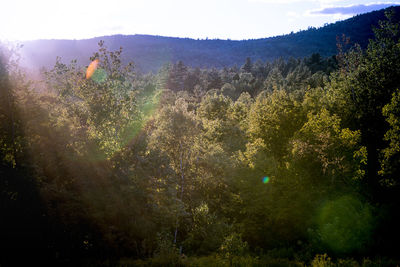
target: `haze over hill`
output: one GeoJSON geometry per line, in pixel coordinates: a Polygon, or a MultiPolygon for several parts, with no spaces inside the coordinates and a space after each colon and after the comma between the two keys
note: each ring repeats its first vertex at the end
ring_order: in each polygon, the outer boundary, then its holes
{"type": "MultiPolygon", "coordinates": [[[[296,33],[268,38],[237,41],[213,39],[199,40],[192,39],[145,35],[120,35],[106,36],[82,40],[38,40],[24,42],[21,51],[24,65],[35,69],[42,67],[53,67],[57,56],[61,57],[64,63],[77,58],[79,64],[85,65],[89,64],[89,57],[97,50],[99,41],[103,40],[108,48],[112,51],[123,47],[123,59],[134,62],[137,69],[143,72],[157,71],[164,63],[182,61],[187,65],[194,67],[221,68],[226,66],[241,65],[248,56],[253,60],[270,61],[280,57],[285,58],[293,57],[300,58],[309,56],[314,53],[318,53],[324,57],[335,55],[337,51],[337,37],[344,35],[350,37],[351,43],[357,43],[364,47],[368,44],[368,39],[373,37],[373,27],[377,25],[379,21],[384,19],[385,9],[359,15],[349,19],[326,25],[320,28],[311,28],[296,33]]],[[[395,7],[397,17],[400,13],[400,7],[395,7]]]]}

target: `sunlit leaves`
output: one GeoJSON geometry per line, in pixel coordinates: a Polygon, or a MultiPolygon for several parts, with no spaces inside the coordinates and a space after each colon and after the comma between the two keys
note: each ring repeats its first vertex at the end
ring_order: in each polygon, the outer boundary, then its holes
{"type": "Polygon", "coordinates": [[[87,137],[97,143],[100,150],[108,158],[125,147],[140,130],[143,126],[142,115],[138,107],[138,103],[133,90],[134,77],[132,64],[124,66],[120,60],[122,49],[114,52],[109,52],[102,41],[100,44],[99,52],[95,53],[96,68],[92,67],[92,76],[97,75],[96,71],[100,69],[105,72],[104,79],[100,82],[90,79],[85,79],[84,72],[77,67],[76,60],[69,65],[63,64],[58,58],[54,68],[46,73],[47,81],[49,88],[59,94],[60,98],[63,102],[66,115],[70,118],[77,118],[77,127],[84,126],[83,130],[87,132],[87,137]]]}
{"type": "Polygon", "coordinates": [[[301,126],[305,118],[301,109],[300,104],[293,94],[289,94],[283,90],[276,90],[271,93],[260,94],[251,108],[249,116],[249,127],[248,131],[251,139],[261,138],[264,142],[268,153],[279,161],[282,161],[287,152],[289,144],[289,140],[293,135],[301,126]]]}
{"type": "Polygon", "coordinates": [[[379,173],[384,177],[383,183],[387,186],[397,186],[399,182],[397,178],[400,170],[400,108],[400,94],[398,90],[394,93],[393,93],[391,102],[384,106],[383,110],[383,114],[390,126],[389,130],[385,133],[385,140],[389,141],[389,146],[383,150],[383,158],[381,162],[381,169],[379,173]]]}
{"type": "Polygon", "coordinates": [[[355,177],[357,170],[359,170],[361,162],[353,156],[361,154],[356,152],[362,148],[358,145],[360,137],[360,132],[347,129],[341,129],[340,124],[340,119],[335,115],[330,115],[327,110],[323,109],[319,113],[315,115],[311,113],[308,114],[308,120],[294,137],[292,153],[294,157],[302,162],[303,166],[307,165],[317,170],[321,170],[323,174],[330,178],[332,183],[339,178],[342,182],[355,177]],[[312,164],[316,165],[312,167],[312,164]]]}

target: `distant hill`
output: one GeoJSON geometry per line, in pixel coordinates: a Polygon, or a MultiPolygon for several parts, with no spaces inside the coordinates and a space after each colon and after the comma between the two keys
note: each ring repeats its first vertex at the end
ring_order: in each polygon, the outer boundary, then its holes
{"type": "MultiPolygon", "coordinates": [[[[99,41],[104,40],[107,47],[112,51],[123,47],[123,58],[129,61],[134,61],[138,69],[144,72],[157,71],[164,63],[182,61],[187,65],[194,67],[214,67],[218,68],[235,65],[242,65],[248,56],[255,61],[259,59],[263,61],[270,61],[280,57],[286,58],[293,57],[305,57],[317,52],[324,57],[332,56],[337,53],[336,38],[344,34],[349,37],[352,43],[357,43],[364,47],[368,44],[368,39],[373,37],[372,27],[378,25],[378,21],[385,19],[384,10],[386,9],[358,15],[346,20],[326,25],[320,28],[313,28],[286,35],[274,37],[239,41],[214,39],[210,40],[198,40],[186,38],[179,38],[145,35],[121,35],[105,36],[82,40],[38,40],[24,42],[21,51],[24,65],[36,68],[53,66],[57,55],[61,57],[63,62],[68,62],[73,59],[77,59],[79,64],[88,64],[90,56],[97,50],[99,41]]],[[[395,11],[395,16],[400,18],[400,7],[393,7],[395,11]]]]}

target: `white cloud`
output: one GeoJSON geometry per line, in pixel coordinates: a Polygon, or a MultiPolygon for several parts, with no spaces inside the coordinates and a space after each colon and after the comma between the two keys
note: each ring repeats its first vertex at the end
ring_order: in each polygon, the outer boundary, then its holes
{"type": "Polygon", "coordinates": [[[386,8],[392,5],[399,5],[400,3],[388,2],[371,2],[373,3],[360,4],[340,6],[336,6],[332,5],[323,7],[319,9],[310,10],[306,11],[305,16],[333,16],[339,19],[345,19],[350,17],[354,15],[368,12],[381,9],[386,8]]]}

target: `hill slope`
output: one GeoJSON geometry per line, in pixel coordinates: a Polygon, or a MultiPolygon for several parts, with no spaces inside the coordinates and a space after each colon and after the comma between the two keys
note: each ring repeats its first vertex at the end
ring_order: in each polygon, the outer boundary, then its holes
{"type": "MultiPolygon", "coordinates": [[[[228,40],[202,40],[144,35],[118,35],[99,37],[83,40],[38,40],[25,42],[21,52],[24,59],[23,64],[35,68],[53,66],[57,56],[61,56],[63,61],[67,62],[76,58],[80,64],[88,64],[89,58],[98,48],[97,44],[100,40],[104,40],[107,47],[112,50],[123,47],[124,58],[129,61],[134,61],[138,69],[144,72],[151,71],[157,71],[164,63],[182,60],[186,65],[194,67],[213,67],[220,68],[225,66],[242,65],[247,57],[257,60],[267,61],[281,57],[285,58],[294,57],[304,57],[309,56],[313,53],[318,53],[325,57],[336,54],[336,37],[344,34],[351,39],[352,43],[358,43],[364,48],[367,44],[369,39],[373,37],[372,27],[378,25],[378,21],[385,19],[384,10],[380,10],[356,16],[346,20],[326,25],[320,28],[310,28],[306,30],[281,36],[260,39],[236,41],[228,40]]],[[[400,16],[400,7],[394,7],[396,16],[400,16]]]]}

